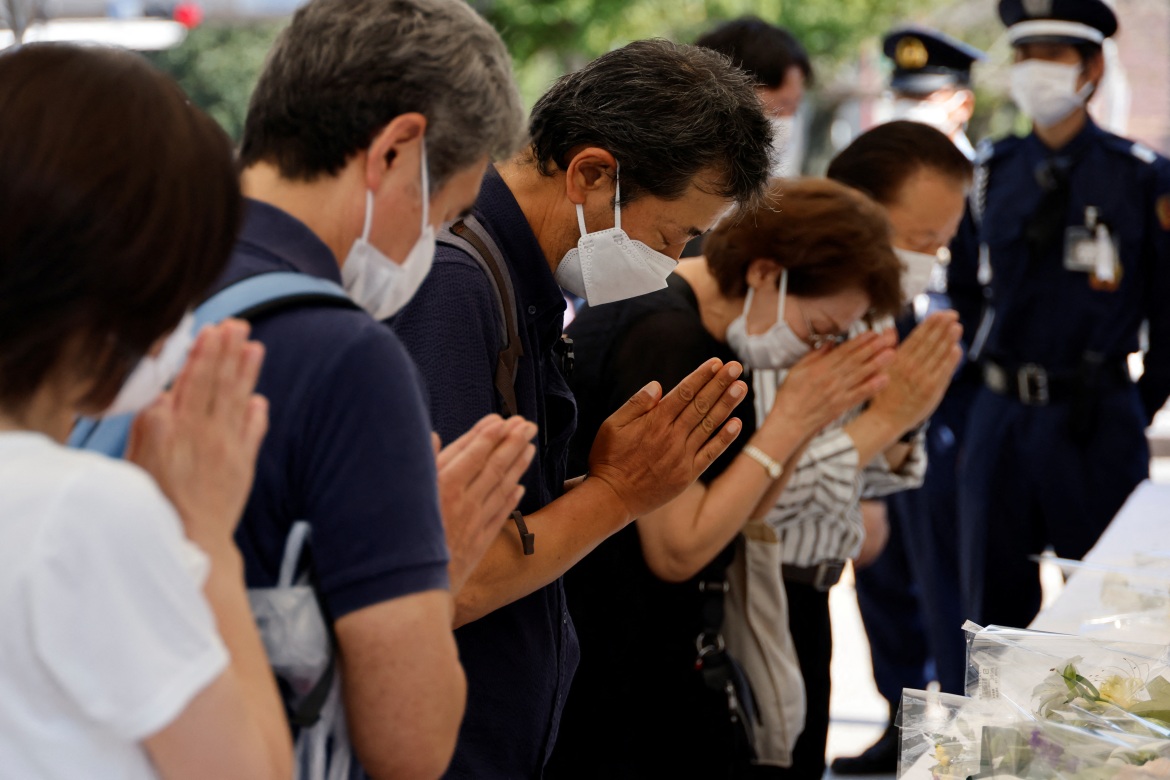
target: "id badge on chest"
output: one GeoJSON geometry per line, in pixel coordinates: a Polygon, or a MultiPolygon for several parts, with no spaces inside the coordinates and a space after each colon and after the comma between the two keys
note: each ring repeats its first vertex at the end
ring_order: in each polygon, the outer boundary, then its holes
{"type": "Polygon", "coordinates": [[[1098,219],[1097,210],[1093,207],[1087,207],[1084,226],[1068,227],[1065,236],[1064,267],[1069,271],[1087,274],[1090,287],[1096,290],[1111,291],[1118,289],[1122,274],[1119,244],[1106,225],[1098,219]]]}

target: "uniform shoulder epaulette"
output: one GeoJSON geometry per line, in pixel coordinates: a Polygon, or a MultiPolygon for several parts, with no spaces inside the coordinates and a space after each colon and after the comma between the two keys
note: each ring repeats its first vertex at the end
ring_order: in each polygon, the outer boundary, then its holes
{"type": "Polygon", "coordinates": [[[1160,159],[1160,155],[1148,146],[1113,134],[1105,134],[1105,146],[1112,151],[1122,155],[1134,158],[1147,165],[1152,165],[1160,159]]]}
{"type": "Polygon", "coordinates": [[[1158,160],[1159,156],[1155,151],[1140,143],[1135,142],[1130,145],[1129,150],[1130,154],[1143,162],[1147,164],[1153,164],[1158,160]]]}

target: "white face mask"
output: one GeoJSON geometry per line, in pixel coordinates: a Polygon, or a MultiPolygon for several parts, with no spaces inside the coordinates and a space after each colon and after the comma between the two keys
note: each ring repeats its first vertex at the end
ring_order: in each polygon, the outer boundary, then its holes
{"type": "Polygon", "coordinates": [[[342,268],[342,276],[344,287],[354,301],[377,319],[382,320],[394,315],[412,298],[425,279],[432,265],[436,246],[436,233],[429,219],[429,181],[425,143],[424,139],[420,154],[421,162],[420,189],[422,201],[422,211],[420,235],[403,262],[396,263],[369,242],[373,213],[374,196],[372,191],[367,191],[366,212],[362,236],[354,242],[342,268]]]}
{"type": "Polygon", "coordinates": [[[784,117],[770,117],[773,132],[772,151],[772,158],[773,162],[770,174],[772,178],[796,176],[799,172],[796,168],[795,151],[796,116],[786,116],[784,117]]]}
{"type": "Polygon", "coordinates": [[[905,267],[901,279],[904,302],[910,302],[919,295],[927,291],[933,270],[938,260],[938,255],[913,251],[895,247],[894,252],[905,267]]]}
{"type": "Polygon", "coordinates": [[[952,114],[965,100],[964,93],[958,92],[943,103],[927,100],[917,100],[910,98],[897,98],[894,103],[892,119],[912,121],[932,126],[949,137],[953,135],[961,129],[961,123],[953,119],[952,114]]]}
{"type": "Polygon", "coordinates": [[[749,286],[742,313],[729,326],[727,332],[727,342],[744,364],[755,369],[784,369],[790,367],[812,350],[809,344],[795,334],[784,318],[784,313],[787,290],[787,270],[781,272],[778,308],[776,322],[762,334],[747,334],[747,317],[754,295],[754,290],[749,286]]]}
{"type": "Polygon", "coordinates": [[[617,174],[614,215],[615,227],[592,233],[587,233],[582,204],[576,205],[580,236],[577,246],[566,253],[555,273],[555,279],[560,286],[594,306],[647,294],[667,287],[666,279],[677,266],[677,261],[653,250],[642,242],[632,239],[621,229],[620,206],[620,165],[617,174]]]}
{"type": "Polygon", "coordinates": [[[136,414],[151,405],[174,380],[178,376],[195,338],[195,318],[189,311],[176,328],[166,338],[158,356],[145,355],[130,373],[112,403],[103,413],[102,417],[111,417],[124,414],[136,414]]]}
{"type": "Polygon", "coordinates": [[[1010,76],[1012,98],[1023,113],[1030,117],[1037,126],[1048,127],[1059,122],[1084,105],[1093,89],[1092,83],[1087,83],[1079,92],[1076,85],[1082,69],[1077,65],[1049,62],[1038,60],[1026,60],[1012,65],[1010,76]]]}

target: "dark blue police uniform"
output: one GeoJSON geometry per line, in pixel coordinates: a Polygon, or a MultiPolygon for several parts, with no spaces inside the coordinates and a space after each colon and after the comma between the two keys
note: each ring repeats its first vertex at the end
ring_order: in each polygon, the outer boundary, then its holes
{"type": "MultiPolygon", "coordinates": [[[[266,354],[256,391],[269,401],[270,425],[258,457],[255,482],[235,537],[243,555],[248,587],[273,587],[276,582],[288,532],[293,522],[308,519],[312,526],[311,548],[323,598],[334,620],[369,605],[418,592],[447,588],[447,551],[439,507],[428,417],[417,371],[397,338],[363,311],[308,304],[288,307],[254,322],[251,338],[264,344],[266,354]]],[[[228,266],[215,289],[253,275],[275,271],[303,273],[341,283],[339,269],[331,251],[307,226],[274,206],[249,200],[246,220],[228,266]]]]}
{"type": "Polygon", "coordinates": [[[1143,430],[1170,393],[1170,308],[1164,304],[1170,294],[1170,162],[1139,145],[1101,130],[1091,121],[1061,150],[1048,149],[1036,135],[1006,139],[983,151],[971,213],[964,220],[949,269],[949,289],[985,380],[973,403],[958,487],[965,616],[983,623],[1027,626],[1040,606],[1036,565],[1027,559],[1050,543],[1062,557],[1083,557],[1132,490],[1148,473],[1148,447],[1143,430]],[[1144,375],[1136,385],[1129,380],[1125,356],[1138,350],[1143,321],[1149,323],[1144,375]]]}
{"type": "MultiPolygon", "coordinates": [[[[562,710],[579,657],[578,642],[566,605],[561,579],[454,632],[469,684],[467,709],[448,778],[540,778],[555,741],[562,710]]],[[[576,407],[556,352],[562,331],[565,301],[525,216],[502,178],[489,168],[473,213],[503,252],[515,292],[523,354],[514,379],[519,414],[539,424],[539,450],[521,483],[527,488],[519,510],[528,515],[563,494],[569,439],[575,427],[576,407]]],[[[440,244],[431,273],[415,296],[390,323],[414,358],[426,379],[433,422],[444,442],[454,441],[485,415],[503,411],[493,383],[502,336],[501,303],[487,274],[472,257],[453,247],[440,244]]]]}
{"type": "MultiPolygon", "coordinates": [[[[966,649],[959,592],[957,526],[956,461],[974,388],[965,370],[958,371],[924,434],[928,463],[922,487],[885,497],[889,530],[886,546],[870,566],[856,572],[857,602],[868,638],[876,687],[889,706],[890,724],[880,741],[857,757],[836,758],[832,766],[835,773],[848,775],[895,771],[897,765],[898,732],[893,723],[904,688],[920,689],[937,679],[945,692],[962,694],[965,682],[966,649]]],[[[909,26],[889,32],[883,40],[883,52],[895,65],[889,87],[899,95],[925,99],[941,88],[970,88],[972,66],[987,57],[982,51],[935,30],[909,26]]],[[[950,308],[950,301],[941,284],[932,279],[929,312],[950,308]]],[[[898,321],[900,339],[904,339],[918,322],[912,310],[898,321]]],[[[962,130],[952,140],[969,159],[976,153],[962,130]]]]}

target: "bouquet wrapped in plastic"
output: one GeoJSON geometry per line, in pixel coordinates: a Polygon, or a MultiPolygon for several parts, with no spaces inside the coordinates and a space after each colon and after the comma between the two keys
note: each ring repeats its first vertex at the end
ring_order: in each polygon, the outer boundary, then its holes
{"type": "Polygon", "coordinates": [[[972,778],[1102,780],[1170,777],[1170,653],[1166,647],[995,627],[985,629],[968,624],[968,697],[908,690],[904,693],[899,723],[903,740],[899,778],[972,778]]]}
{"type": "Polygon", "coordinates": [[[902,737],[898,776],[900,780],[961,780],[987,778],[1006,780],[1128,780],[1170,778],[1170,741],[1055,722],[1021,714],[1016,716],[992,702],[936,692],[905,690],[899,720],[902,737]]]}
{"type": "Polygon", "coordinates": [[[1170,648],[1160,645],[1105,640],[993,626],[983,629],[968,623],[968,659],[967,694],[973,698],[1000,703],[1005,711],[1019,713],[1058,723],[1130,733],[1156,738],[1170,738],[1170,648]]]}

